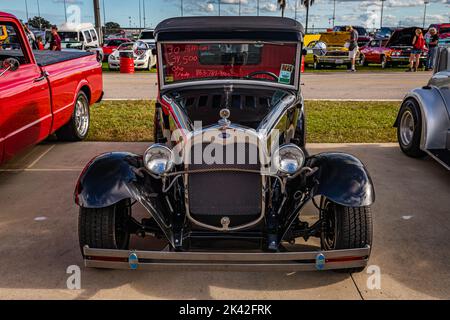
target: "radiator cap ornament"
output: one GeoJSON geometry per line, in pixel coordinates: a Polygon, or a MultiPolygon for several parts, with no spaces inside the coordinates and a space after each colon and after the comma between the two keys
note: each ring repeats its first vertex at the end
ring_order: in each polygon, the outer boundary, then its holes
{"type": "Polygon", "coordinates": [[[219,115],[221,118],[218,122],[220,126],[224,129],[228,127],[231,123],[228,119],[230,115],[230,110],[226,108],[220,110],[219,115]]]}
{"type": "Polygon", "coordinates": [[[221,221],[221,223],[223,230],[228,230],[228,229],[230,222],[230,218],[228,217],[222,217],[220,223],[221,221]]]}

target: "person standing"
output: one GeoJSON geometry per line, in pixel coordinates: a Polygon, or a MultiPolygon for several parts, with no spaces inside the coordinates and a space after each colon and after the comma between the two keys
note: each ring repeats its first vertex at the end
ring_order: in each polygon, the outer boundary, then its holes
{"type": "Polygon", "coordinates": [[[61,39],[59,35],[58,34],[56,25],[53,25],[51,28],[51,37],[50,46],[50,50],[55,51],[61,51],[61,39]]]}
{"type": "Polygon", "coordinates": [[[24,23],[23,26],[25,33],[32,49],[37,49],[36,39],[34,34],[29,28],[29,27],[28,23],[24,23]]]}
{"type": "Polygon", "coordinates": [[[412,42],[413,48],[412,48],[409,60],[410,64],[409,68],[406,72],[416,72],[419,66],[420,62],[420,58],[423,52],[425,45],[425,40],[421,29],[416,29],[415,31],[415,35],[412,42]]]}
{"type": "Polygon", "coordinates": [[[429,49],[427,57],[426,70],[432,70],[434,66],[434,59],[436,51],[436,49],[438,45],[439,37],[436,28],[433,27],[429,29],[430,37],[429,41],[428,48],[429,49]]]}
{"type": "Polygon", "coordinates": [[[36,42],[38,50],[44,50],[44,46],[43,43],[42,38],[43,37],[39,36],[36,38],[36,42]]]}
{"type": "Polygon", "coordinates": [[[346,31],[351,33],[350,34],[349,45],[348,49],[349,51],[349,58],[351,61],[351,72],[356,72],[356,58],[358,51],[358,42],[357,42],[359,35],[357,31],[351,26],[347,26],[346,31]]]}

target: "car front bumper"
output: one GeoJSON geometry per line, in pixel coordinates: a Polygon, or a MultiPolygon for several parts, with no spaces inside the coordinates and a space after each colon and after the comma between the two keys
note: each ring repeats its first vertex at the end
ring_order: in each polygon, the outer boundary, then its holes
{"type": "MultiPolygon", "coordinates": [[[[120,67],[120,60],[115,60],[117,61],[109,61],[108,64],[110,69],[119,69],[120,67]]],[[[137,69],[145,69],[146,67],[146,62],[144,61],[135,61],[134,64],[134,68],[137,69]]]]}
{"type": "Polygon", "coordinates": [[[342,56],[344,57],[322,57],[318,59],[318,62],[324,64],[328,64],[341,65],[351,63],[351,59],[347,56],[342,56]]]}
{"type": "MultiPolygon", "coordinates": [[[[389,59],[389,61],[397,63],[405,63],[405,64],[409,63],[410,56],[391,56],[389,59]]],[[[420,59],[421,61],[425,61],[426,60],[426,56],[421,56],[420,59]]]]}
{"type": "Polygon", "coordinates": [[[321,270],[342,269],[363,267],[367,265],[370,252],[370,247],[343,250],[321,251],[287,252],[276,252],[272,253],[266,252],[257,253],[253,252],[183,252],[161,251],[145,251],[102,249],[90,248],[86,245],[83,249],[85,267],[120,269],[146,269],[159,270],[180,269],[200,270],[255,271],[304,271],[321,270]]]}

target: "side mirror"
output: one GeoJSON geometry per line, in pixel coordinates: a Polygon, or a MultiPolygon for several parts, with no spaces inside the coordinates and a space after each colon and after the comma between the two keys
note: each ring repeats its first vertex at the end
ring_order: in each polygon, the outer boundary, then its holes
{"type": "Polygon", "coordinates": [[[20,64],[19,60],[18,60],[14,58],[8,58],[3,61],[3,67],[4,69],[8,69],[10,71],[15,71],[19,68],[20,64]]]}
{"type": "Polygon", "coordinates": [[[8,58],[3,61],[2,66],[4,70],[0,72],[0,76],[1,76],[8,71],[15,71],[19,68],[20,64],[20,63],[17,59],[13,58],[8,58]]]}
{"type": "Polygon", "coordinates": [[[307,49],[303,48],[302,51],[302,56],[306,56],[307,54],[307,49]]]}
{"type": "Polygon", "coordinates": [[[152,56],[153,55],[157,55],[157,51],[156,48],[155,48],[151,49],[152,56]]]}

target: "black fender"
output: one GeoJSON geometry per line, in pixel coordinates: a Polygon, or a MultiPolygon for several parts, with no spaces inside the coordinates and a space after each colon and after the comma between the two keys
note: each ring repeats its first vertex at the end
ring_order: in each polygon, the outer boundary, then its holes
{"type": "Polygon", "coordinates": [[[151,176],[145,171],[143,164],[142,157],[135,154],[123,152],[113,152],[100,155],[91,160],[86,166],[79,177],[74,193],[75,203],[81,207],[90,208],[100,208],[110,206],[124,199],[130,198],[140,202],[155,220],[169,241],[174,245],[174,235],[171,226],[172,225],[171,216],[167,204],[162,196],[162,184],[161,180],[151,176]]]}
{"type": "Polygon", "coordinates": [[[84,168],[77,182],[74,194],[75,201],[79,206],[89,208],[98,208],[110,206],[126,198],[135,198],[136,192],[136,184],[138,180],[137,172],[142,165],[142,157],[131,153],[113,152],[100,155],[91,160],[84,168]]]}
{"type": "Polygon", "coordinates": [[[340,205],[351,207],[357,207],[368,206],[374,203],[375,199],[375,192],[372,180],[365,166],[359,159],[354,156],[349,154],[348,153],[323,153],[313,156],[308,159],[307,165],[311,167],[318,167],[317,173],[312,176],[318,184],[313,190],[313,196],[321,195],[340,205]]]}

